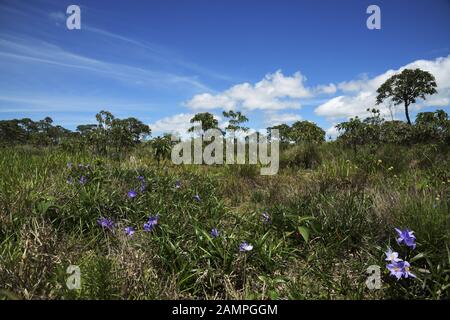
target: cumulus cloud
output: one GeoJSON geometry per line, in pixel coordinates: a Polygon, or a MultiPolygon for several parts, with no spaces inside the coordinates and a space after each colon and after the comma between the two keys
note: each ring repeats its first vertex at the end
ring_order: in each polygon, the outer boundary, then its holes
{"type": "MultiPolygon", "coordinates": [[[[438,93],[427,97],[425,101],[419,100],[416,104],[412,106],[412,109],[419,109],[426,106],[443,107],[448,105],[450,100],[450,56],[438,58],[434,60],[418,60],[408,64],[396,70],[389,70],[373,78],[369,78],[365,76],[361,79],[354,80],[340,83],[336,86],[342,94],[327,101],[316,108],[315,113],[319,116],[323,116],[330,120],[367,115],[366,109],[375,106],[376,98],[376,91],[381,84],[393,75],[400,72],[405,69],[413,69],[418,68],[430,72],[435,76],[438,87],[437,88],[438,93]]],[[[390,115],[389,104],[387,104],[377,106],[381,111],[384,116],[390,115]]],[[[397,107],[396,112],[402,111],[397,107]]]]}
{"type": "MultiPolygon", "coordinates": [[[[190,123],[190,120],[194,117],[195,113],[181,113],[171,116],[162,118],[149,125],[155,135],[166,133],[177,134],[184,138],[188,136],[187,130],[196,124],[190,123]]],[[[215,119],[219,121],[219,128],[223,128],[227,126],[229,122],[222,122],[222,117],[215,115],[213,115],[215,119]]]]}
{"type": "Polygon", "coordinates": [[[300,108],[300,103],[299,99],[304,98],[312,97],[312,90],[304,86],[305,78],[299,71],[290,76],[284,76],[280,69],[274,73],[268,74],[260,81],[254,84],[246,83],[238,84],[224,91],[217,94],[204,93],[196,95],[190,100],[186,102],[186,106],[194,110],[204,109],[204,110],[220,108],[226,110],[239,108],[247,110],[279,110],[291,108],[300,108]]]}
{"type": "Polygon", "coordinates": [[[331,83],[327,85],[320,85],[315,88],[316,93],[319,94],[335,94],[337,90],[336,84],[331,83]]]}
{"type": "Polygon", "coordinates": [[[185,134],[192,125],[189,120],[195,115],[188,113],[180,113],[182,114],[177,114],[169,117],[165,117],[154,122],[149,124],[150,127],[155,134],[172,133],[185,134]]]}
{"type": "Polygon", "coordinates": [[[333,126],[329,127],[326,131],[325,137],[327,138],[325,139],[332,138],[330,139],[335,139],[339,136],[339,132],[335,125],[337,124],[333,124],[333,126]]]}
{"type": "Polygon", "coordinates": [[[265,121],[268,126],[273,126],[285,123],[288,123],[302,120],[302,118],[299,114],[291,113],[281,113],[269,112],[267,113],[266,114],[266,121],[265,121]]]}
{"type": "MultiPolygon", "coordinates": [[[[362,91],[357,94],[353,96],[345,96],[343,95],[335,97],[317,107],[314,112],[319,116],[323,116],[329,119],[348,118],[346,117],[361,116],[366,115],[367,113],[366,109],[373,106],[375,103],[375,96],[372,92],[366,91],[362,91]]],[[[387,112],[384,109],[383,112],[387,112]]]]}

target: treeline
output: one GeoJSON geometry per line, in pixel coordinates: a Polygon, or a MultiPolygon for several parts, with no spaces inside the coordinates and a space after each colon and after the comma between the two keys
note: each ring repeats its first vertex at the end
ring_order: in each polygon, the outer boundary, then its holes
{"type": "Polygon", "coordinates": [[[60,146],[65,149],[74,150],[90,149],[90,151],[102,154],[106,154],[110,152],[120,152],[127,151],[141,142],[151,134],[151,129],[139,120],[133,117],[124,119],[115,118],[109,111],[100,111],[96,116],[97,124],[91,124],[79,125],[75,132],[64,128],[58,125],[54,126],[53,121],[49,116],[44,119],[36,122],[28,118],[20,119],[6,120],[0,121],[0,145],[4,146],[19,145],[50,146],[60,146]]]}
{"type": "MultiPolygon", "coordinates": [[[[65,148],[79,149],[88,148],[92,151],[105,154],[109,151],[121,152],[129,150],[142,142],[151,135],[151,128],[135,118],[118,119],[108,111],[101,111],[96,115],[97,123],[80,125],[75,132],[69,130],[58,125],[53,125],[53,120],[49,117],[35,122],[28,118],[0,121],[0,144],[4,146],[26,144],[41,146],[59,145],[65,148]]],[[[392,144],[410,145],[420,143],[450,144],[450,121],[447,113],[443,110],[437,110],[433,112],[422,112],[417,114],[415,123],[411,124],[399,120],[387,121],[382,118],[378,109],[367,109],[370,115],[363,119],[356,117],[335,125],[340,134],[337,138],[338,142],[356,149],[358,145],[387,143],[392,144]]],[[[267,133],[270,138],[271,129],[278,129],[280,141],[283,146],[302,143],[310,143],[319,144],[325,142],[326,135],[325,131],[314,123],[309,121],[296,121],[292,125],[282,124],[267,128],[267,133]]],[[[218,128],[218,122],[210,112],[196,114],[191,120],[191,124],[202,123],[198,130],[203,131],[213,128],[218,128]]],[[[249,120],[240,112],[225,112],[231,119],[223,134],[232,130],[245,132],[249,129],[240,124],[249,120]],[[242,120],[233,120],[233,116],[242,120]]],[[[159,148],[169,149],[170,145],[170,135],[165,135],[153,138],[150,143],[164,146],[159,148]]],[[[188,131],[194,131],[197,126],[193,125],[188,131]]]]}
{"type": "Polygon", "coordinates": [[[71,131],[60,126],[54,126],[52,118],[48,117],[44,119],[36,122],[28,118],[8,120],[4,120],[0,121],[0,145],[6,145],[29,144],[40,146],[56,145],[60,143],[63,138],[72,134],[71,131]]]}
{"type": "MultiPolygon", "coordinates": [[[[415,124],[410,122],[409,107],[419,99],[425,99],[425,95],[431,95],[437,92],[434,76],[427,72],[419,69],[410,70],[406,69],[399,74],[393,76],[384,82],[377,91],[377,105],[388,99],[395,105],[403,105],[407,122],[399,121],[386,121],[382,118],[378,109],[367,109],[371,115],[363,119],[356,117],[335,125],[340,134],[336,141],[357,151],[358,146],[369,144],[387,144],[410,145],[419,143],[450,144],[450,123],[447,113],[443,110],[417,113],[415,124]]],[[[53,125],[53,120],[49,117],[39,121],[35,122],[28,118],[0,121],[0,146],[27,144],[42,146],[58,145],[67,150],[88,150],[95,153],[104,154],[127,152],[144,141],[151,135],[151,128],[135,118],[118,119],[108,111],[100,111],[96,116],[97,123],[81,125],[73,132],[62,127],[53,125]]],[[[319,144],[325,142],[325,131],[312,122],[308,121],[297,121],[290,126],[286,124],[282,124],[266,129],[269,137],[272,129],[278,129],[281,145],[285,147],[290,145],[302,143],[319,144]]],[[[222,130],[223,134],[240,132],[247,132],[248,128],[243,125],[249,119],[239,111],[222,112],[228,122],[228,126],[222,130]]],[[[194,115],[190,121],[193,125],[187,132],[203,132],[214,127],[218,129],[218,123],[213,114],[205,112],[194,115]]],[[[169,156],[172,143],[169,135],[165,134],[149,141],[152,146],[155,157],[158,161],[169,156]]]]}
{"type": "Polygon", "coordinates": [[[345,145],[350,147],[357,151],[358,146],[370,144],[384,144],[409,145],[424,143],[431,143],[441,145],[450,145],[450,122],[447,113],[443,110],[437,110],[433,112],[424,112],[418,113],[414,124],[409,124],[406,122],[396,120],[390,121],[386,121],[382,118],[378,109],[366,109],[372,114],[361,121],[359,117],[352,118],[348,121],[340,123],[336,126],[340,134],[337,140],[345,145]]]}

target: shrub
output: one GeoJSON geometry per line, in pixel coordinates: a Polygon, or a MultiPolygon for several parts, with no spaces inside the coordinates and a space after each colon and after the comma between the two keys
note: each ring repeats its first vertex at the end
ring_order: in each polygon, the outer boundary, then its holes
{"type": "Polygon", "coordinates": [[[294,168],[309,169],[313,169],[319,166],[322,162],[322,158],[319,146],[315,144],[306,143],[293,146],[282,152],[280,156],[280,168],[294,168]]]}

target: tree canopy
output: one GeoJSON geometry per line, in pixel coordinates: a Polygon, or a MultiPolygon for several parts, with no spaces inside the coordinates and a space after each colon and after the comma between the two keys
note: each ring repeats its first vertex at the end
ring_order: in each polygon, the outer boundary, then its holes
{"type": "Polygon", "coordinates": [[[268,134],[273,129],[278,129],[279,131],[280,143],[300,143],[304,142],[309,143],[321,143],[325,141],[325,131],[318,126],[314,123],[309,121],[296,121],[290,126],[286,124],[282,124],[274,126],[267,128],[268,134]]]}
{"type": "Polygon", "coordinates": [[[223,110],[223,115],[224,117],[229,119],[228,122],[229,123],[225,129],[227,131],[240,131],[247,132],[249,128],[242,125],[243,123],[248,122],[248,118],[239,111],[235,111],[231,110],[227,112],[223,110]]]}
{"type": "Polygon", "coordinates": [[[409,105],[416,102],[417,98],[426,99],[426,95],[431,95],[437,92],[436,89],[437,85],[434,76],[428,72],[420,69],[405,69],[399,74],[393,75],[382,84],[377,91],[378,95],[376,99],[376,103],[379,104],[387,99],[391,99],[395,106],[396,105],[403,104],[405,109],[405,113],[408,124],[411,124],[409,113],[409,105]]]}
{"type": "Polygon", "coordinates": [[[217,129],[218,127],[218,120],[214,118],[214,115],[208,112],[203,112],[205,113],[201,113],[195,114],[193,118],[191,118],[190,123],[194,124],[193,126],[188,129],[188,132],[194,132],[201,129],[204,132],[210,129],[217,129]],[[201,126],[195,125],[195,124],[199,124],[197,123],[201,123],[201,126]]]}

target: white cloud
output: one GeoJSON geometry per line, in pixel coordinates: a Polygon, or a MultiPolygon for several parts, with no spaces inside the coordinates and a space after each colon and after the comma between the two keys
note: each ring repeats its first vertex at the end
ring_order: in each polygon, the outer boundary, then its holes
{"type": "MultiPolygon", "coordinates": [[[[407,68],[411,69],[418,68],[430,72],[435,76],[438,87],[437,88],[438,93],[429,97],[424,101],[419,100],[412,108],[417,110],[425,106],[443,107],[448,105],[450,98],[450,56],[429,60],[418,60],[404,66],[396,70],[389,70],[373,78],[369,78],[366,76],[361,79],[338,83],[337,88],[345,94],[335,97],[320,105],[315,109],[315,113],[320,116],[323,116],[330,120],[367,115],[366,109],[374,107],[376,100],[376,91],[381,84],[391,76],[407,68]]],[[[377,106],[385,117],[389,115],[389,110],[387,104],[377,106]]],[[[399,108],[395,108],[396,112],[403,113],[403,109],[399,108]]]]}
{"type": "Polygon", "coordinates": [[[447,106],[448,107],[450,103],[450,91],[447,87],[445,91],[445,89],[442,90],[442,95],[441,93],[439,97],[439,91],[438,93],[435,97],[431,97],[421,103],[422,106],[428,106],[443,107],[447,106]],[[442,96],[447,95],[447,98],[442,96]]]}
{"type": "Polygon", "coordinates": [[[330,136],[332,138],[330,139],[335,139],[339,136],[339,132],[337,128],[336,129],[335,124],[332,125],[334,126],[329,127],[326,131],[326,132],[325,136],[327,140],[330,136]]]}
{"type": "MultiPolygon", "coordinates": [[[[196,115],[193,113],[181,113],[171,116],[162,118],[149,125],[155,135],[158,135],[164,133],[169,133],[178,134],[182,137],[188,137],[187,130],[194,125],[189,121],[196,115]]],[[[228,124],[228,122],[222,122],[223,119],[219,116],[213,114],[214,118],[219,121],[219,128],[225,128],[228,124]]]]}
{"type": "Polygon", "coordinates": [[[216,94],[205,93],[196,95],[190,100],[185,105],[194,110],[205,109],[212,109],[221,108],[226,110],[240,108],[247,110],[278,110],[292,108],[300,108],[300,103],[299,99],[313,96],[311,90],[304,86],[305,78],[298,72],[291,76],[284,76],[282,72],[279,70],[272,74],[268,74],[260,81],[254,84],[246,83],[238,84],[220,93],[216,94]]]}
{"type": "Polygon", "coordinates": [[[272,112],[268,112],[267,114],[266,112],[266,121],[265,121],[268,126],[273,126],[278,125],[284,123],[288,123],[302,120],[302,118],[299,114],[289,113],[280,113],[282,114],[272,112]]]}
{"type": "Polygon", "coordinates": [[[316,92],[319,94],[323,93],[324,94],[335,94],[337,90],[337,88],[335,84],[331,83],[327,85],[320,85],[315,88],[316,92]]]}
{"type": "MultiPolygon", "coordinates": [[[[315,113],[320,116],[323,116],[329,119],[335,119],[367,115],[366,109],[372,107],[375,102],[374,97],[375,95],[371,92],[366,91],[362,91],[353,96],[337,96],[322,104],[315,109],[315,113]]],[[[383,109],[383,114],[388,111],[383,109]]]]}
{"type": "Polygon", "coordinates": [[[157,134],[168,133],[177,133],[181,135],[186,133],[187,131],[192,125],[189,120],[195,115],[188,113],[177,114],[172,116],[163,118],[153,123],[149,124],[150,128],[151,128],[153,133],[157,134]]]}

